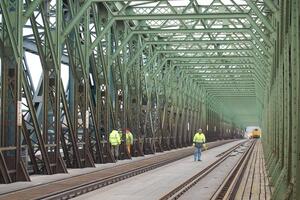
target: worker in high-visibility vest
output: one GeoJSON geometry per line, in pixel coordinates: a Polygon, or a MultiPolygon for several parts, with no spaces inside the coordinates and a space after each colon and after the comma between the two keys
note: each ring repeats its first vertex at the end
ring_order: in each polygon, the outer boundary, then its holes
{"type": "Polygon", "coordinates": [[[206,141],[206,139],[204,133],[203,134],[201,127],[195,135],[194,134],[193,142],[193,146],[196,148],[194,154],[194,161],[199,160],[197,161],[202,161],[201,156],[201,149],[203,145],[206,141]]]}
{"type": "Polygon", "coordinates": [[[117,162],[119,155],[119,146],[121,143],[121,139],[119,133],[122,130],[116,131],[118,130],[112,130],[112,131],[109,136],[109,141],[111,145],[111,152],[117,162]]]}
{"type": "Polygon", "coordinates": [[[127,127],[126,132],[126,147],[129,154],[130,156],[131,154],[131,147],[133,144],[133,136],[129,129],[127,127]]]}

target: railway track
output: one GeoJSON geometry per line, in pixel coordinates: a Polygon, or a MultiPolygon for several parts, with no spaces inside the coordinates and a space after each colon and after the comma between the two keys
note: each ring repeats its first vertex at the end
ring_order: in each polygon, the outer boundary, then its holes
{"type": "Polygon", "coordinates": [[[222,184],[211,198],[211,200],[225,200],[234,199],[235,195],[239,188],[240,183],[243,177],[244,172],[249,161],[252,152],[256,143],[255,139],[250,146],[244,154],[239,160],[235,166],[228,175],[222,184]]]}
{"type": "MultiPolygon", "coordinates": [[[[209,174],[223,162],[231,155],[231,153],[238,149],[238,148],[246,143],[247,142],[243,142],[238,144],[224,152],[218,155],[219,159],[214,162],[210,165],[204,169],[175,188],[160,198],[160,200],[174,200],[178,199],[190,189],[194,186],[202,179],[209,174]]],[[[242,172],[238,170],[244,169],[242,168],[245,164],[245,161],[247,161],[249,155],[255,144],[255,142],[251,142],[248,149],[246,151],[238,162],[238,163],[233,169],[224,182],[227,184],[222,184],[215,194],[214,195],[213,199],[222,199],[233,193],[228,193],[233,190],[231,190],[233,186],[229,185],[231,180],[232,181],[233,180],[235,176],[241,173],[242,172]]]]}
{"type": "MultiPolygon", "coordinates": [[[[161,155],[153,157],[116,166],[108,169],[104,169],[86,174],[80,175],[65,179],[44,184],[27,188],[12,192],[0,195],[0,200],[3,199],[17,200],[22,199],[69,199],[117,182],[128,178],[145,172],[162,166],[186,157],[193,155],[193,148],[187,148],[179,151],[171,152],[161,155]]],[[[214,142],[209,145],[210,149],[233,141],[233,140],[229,141],[224,141],[214,142]]]]}

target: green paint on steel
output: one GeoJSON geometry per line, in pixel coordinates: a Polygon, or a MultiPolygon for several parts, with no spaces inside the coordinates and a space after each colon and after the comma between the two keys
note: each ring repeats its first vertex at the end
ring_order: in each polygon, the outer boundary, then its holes
{"type": "MultiPolygon", "coordinates": [[[[199,1],[154,1],[88,0],[84,1],[62,0],[52,1],[26,0],[17,19],[12,13],[12,3],[17,1],[1,0],[0,27],[2,43],[10,47],[11,58],[19,67],[24,54],[21,50],[23,28],[29,30],[27,35],[23,37],[26,48],[40,57],[43,71],[47,76],[43,80],[45,85],[39,85],[37,91],[27,90],[36,95],[45,94],[44,101],[48,101],[47,96],[54,96],[52,101],[40,108],[49,111],[56,120],[66,115],[70,135],[76,136],[77,132],[83,131],[83,139],[74,138],[71,143],[88,143],[88,124],[96,129],[91,136],[98,139],[93,150],[97,152],[95,159],[101,160],[100,130],[107,132],[118,126],[135,126],[144,136],[163,137],[162,129],[171,138],[182,137],[189,132],[184,129],[188,121],[192,131],[200,124],[209,127],[215,124],[224,124],[218,128],[223,130],[235,127],[242,128],[247,124],[256,125],[262,124],[268,132],[274,132],[275,138],[286,134],[279,131],[288,128],[295,142],[299,140],[295,127],[289,127],[289,121],[275,128],[271,126],[284,120],[281,113],[287,116],[290,111],[295,118],[298,104],[295,100],[299,91],[296,86],[299,80],[298,71],[286,66],[299,66],[299,55],[293,52],[299,50],[299,1],[289,0],[278,4],[271,0],[258,1],[246,0],[241,2],[230,0],[213,0],[208,6],[199,1]],[[74,102],[68,102],[61,80],[62,58],[68,66],[74,85],[66,86],[74,102]],[[131,112],[140,113],[129,117],[126,112],[131,112]],[[263,116],[269,119],[261,122],[263,116]],[[90,116],[84,115],[90,111],[90,116]],[[141,124],[135,125],[135,120],[141,124]],[[279,103],[284,100],[286,104],[279,103]],[[19,21],[17,25],[12,23],[19,21]]],[[[272,180],[275,185],[275,193],[282,197],[284,188],[279,188],[280,184],[284,183],[286,175],[296,174],[300,177],[296,160],[298,153],[293,154],[294,161],[285,160],[277,151],[275,158],[268,161],[268,168],[274,171],[272,180]],[[281,171],[280,167],[290,162],[294,166],[281,171]]],[[[42,119],[43,128],[35,133],[46,132],[51,120],[47,113],[41,114],[32,108],[37,114],[36,119],[42,119]]],[[[298,149],[267,136],[266,140],[275,147],[288,147],[295,153],[298,149]]],[[[57,120],[52,125],[59,136],[61,123],[57,120]]],[[[290,182],[289,191],[296,190],[295,185],[299,184],[296,179],[290,182]]],[[[71,155],[81,159],[78,152],[72,152],[71,155]]],[[[268,149],[267,154],[272,155],[272,148],[268,149]]],[[[59,138],[55,137],[55,143],[60,144],[59,138]]],[[[89,151],[88,144],[83,149],[89,151]]],[[[55,149],[59,153],[59,144],[55,149]]]]}

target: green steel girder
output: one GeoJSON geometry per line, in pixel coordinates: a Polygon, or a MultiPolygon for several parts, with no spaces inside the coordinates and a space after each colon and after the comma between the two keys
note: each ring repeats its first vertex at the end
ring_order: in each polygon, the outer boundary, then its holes
{"type": "MultiPolygon", "coordinates": [[[[118,52],[118,50],[116,54],[115,52],[114,58],[115,58],[118,52]]],[[[124,42],[123,44],[125,44],[124,42]]],[[[129,38],[129,37],[128,36],[128,38],[129,38]]],[[[121,48],[120,47],[120,49],[121,49],[121,48]]]]}
{"type": "MultiPolygon", "coordinates": [[[[89,38],[90,28],[89,26],[91,10],[87,10],[85,14],[82,19],[85,23],[83,36],[79,37],[79,29],[75,29],[73,32],[75,41],[73,43],[71,37],[67,43],[69,55],[73,55],[73,63],[71,59],[70,66],[72,69],[72,73],[74,81],[74,88],[69,88],[69,94],[75,94],[69,98],[75,100],[71,103],[73,104],[72,112],[73,116],[74,128],[75,133],[79,134],[79,131],[83,129],[83,137],[81,141],[78,138],[78,143],[83,144],[83,151],[81,160],[85,160],[78,165],[79,168],[83,165],[88,166],[94,166],[93,162],[99,163],[103,162],[103,158],[101,154],[102,150],[102,146],[100,143],[100,137],[98,123],[95,118],[95,108],[93,109],[93,104],[91,103],[89,77],[88,77],[90,66],[89,58],[88,49],[90,42],[89,38]],[[90,138],[94,138],[96,142],[94,146],[89,142],[90,138]],[[82,45],[80,41],[84,37],[84,45],[82,45]],[[77,118],[82,118],[81,123],[78,122],[77,118]],[[73,49],[70,45],[74,45],[78,48],[73,49]],[[93,126],[93,132],[88,129],[93,126]],[[90,115],[85,114],[90,110],[90,115]],[[92,149],[93,154],[91,154],[90,149],[92,149]],[[93,155],[94,160],[91,159],[93,155]],[[78,88],[82,88],[81,90],[78,88]]],[[[74,16],[76,12],[76,6],[69,0],[70,11],[72,16],[74,16]]]]}
{"type": "Polygon", "coordinates": [[[128,65],[131,66],[138,57],[143,51],[146,46],[146,45],[145,43],[136,55],[135,53],[135,57],[134,55],[133,60],[132,58],[128,65]]]}
{"type": "MultiPolygon", "coordinates": [[[[174,20],[179,19],[177,20],[184,19],[227,19],[244,18],[248,19],[251,25],[258,31],[260,35],[267,43],[267,44],[271,46],[271,44],[269,40],[265,35],[263,32],[257,25],[254,21],[248,14],[230,13],[231,14],[227,13],[221,14],[223,13],[219,13],[215,14],[200,14],[202,15],[196,14],[183,14],[179,15],[177,14],[173,15],[169,14],[157,15],[136,15],[132,16],[128,15],[120,16],[114,16],[113,18],[116,20],[167,20],[174,20]]],[[[275,30],[271,27],[270,23],[267,27],[271,31],[273,32],[275,30]]]]}
{"type": "Polygon", "coordinates": [[[242,67],[237,67],[237,65],[230,66],[235,68],[228,68],[220,67],[220,65],[212,65],[209,67],[210,66],[194,67],[182,67],[182,65],[176,65],[172,64],[175,66],[180,67],[181,70],[185,72],[198,72],[203,74],[216,73],[230,73],[234,74],[234,73],[238,74],[239,72],[246,73],[250,73],[254,71],[253,67],[249,66],[242,65],[242,67]]]}
{"type": "Polygon", "coordinates": [[[250,72],[246,72],[242,73],[244,72],[231,73],[225,72],[217,73],[213,72],[209,73],[205,73],[197,71],[192,71],[194,72],[185,72],[185,74],[190,75],[192,75],[193,78],[193,75],[201,76],[203,78],[214,78],[212,77],[217,78],[221,77],[228,78],[233,78],[234,80],[235,76],[237,76],[242,78],[243,77],[250,77],[245,75],[251,75],[252,77],[252,73],[250,72]]]}
{"type": "Polygon", "coordinates": [[[161,40],[155,40],[145,41],[146,44],[151,44],[151,45],[155,44],[158,45],[167,44],[169,45],[174,44],[178,45],[179,44],[215,44],[249,44],[253,44],[252,40],[169,40],[165,40],[159,39],[161,40]]]}
{"type": "Polygon", "coordinates": [[[251,93],[239,94],[241,93],[231,94],[223,93],[225,94],[219,94],[217,93],[212,96],[217,97],[228,97],[233,98],[244,97],[248,98],[252,97],[256,97],[256,95],[253,91],[252,95],[251,93]]]}
{"type": "Polygon", "coordinates": [[[248,86],[248,84],[252,85],[256,83],[255,82],[251,80],[252,81],[245,81],[237,80],[233,82],[225,81],[214,81],[216,82],[210,81],[211,82],[205,81],[197,81],[197,83],[201,85],[205,88],[207,87],[209,88],[208,86],[214,87],[218,87],[219,84],[225,85],[228,84],[226,85],[230,85],[234,86],[236,84],[241,85],[239,84],[244,84],[242,85],[247,84],[248,86]],[[217,86],[214,86],[215,85],[217,86]]]}
{"type": "Polygon", "coordinates": [[[254,57],[252,56],[225,56],[221,57],[215,56],[198,56],[194,57],[186,56],[180,56],[174,57],[168,56],[170,57],[166,57],[166,59],[171,60],[181,60],[179,61],[185,60],[189,60],[187,61],[194,60],[202,60],[200,59],[207,60],[226,60],[231,61],[231,60],[235,61],[239,61],[244,59],[248,59],[252,61],[253,61],[254,57]]]}
{"type": "MultiPolygon", "coordinates": [[[[256,65],[252,62],[232,62],[228,63],[220,62],[195,62],[192,60],[194,62],[173,62],[174,65],[182,66],[186,67],[184,66],[190,66],[194,67],[193,66],[197,68],[199,66],[229,66],[229,67],[232,66],[243,66],[243,65],[247,66],[247,65],[251,66],[256,65]]],[[[225,68],[223,69],[227,69],[229,68],[225,68]]]]}
{"type": "Polygon", "coordinates": [[[253,64],[248,65],[242,64],[230,64],[224,65],[208,63],[206,64],[193,65],[186,63],[185,64],[181,63],[182,64],[174,64],[172,65],[176,66],[185,71],[189,71],[196,70],[203,71],[203,73],[207,72],[208,73],[212,71],[217,71],[215,70],[222,71],[246,71],[248,70],[253,71],[253,64]],[[223,67],[226,66],[227,66],[227,68],[223,67]]]}
{"type": "Polygon", "coordinates": [[[202,75],[209,75],[210,73],[214,75],[226,75],[226,73],[231,74],[229,75],[234,75],[245,74],[252,73],[255,71],[251,68],[232,68],[234,69],[226,68],[228,69],[220,68],[181,68],[183,67],[179,68],[184,72],[187,73],[191,73],[191,74],[195,73],[199,73],[202,75]]]}
{"type": "MultiPolygon", "coordinates": [[[[126,42],[123,42],[120,48],[117,49],[112,58],[113,60],[117,57],[120,52],[122,48],[121,47],[125,46],[126,42]]],[[[130,39],[130,37],[132,37],[133,32],[131,32],[127,37],[125,40],[126,40],[126,41],[130,39]]],[[[146,46],[145,44],[142,49],[141,49],[139,53],[141,53],[146,46]]],[[[135,60],[138,56],[137,54],[134,59],[135,60]]]]}
{"type": "MultiPolygon", "coordinates": [[[[185,14],[186,10],[184,7],[182,12],[177,12],[177,11],[174,6],[173,6],[167,1],[165,1],[166,5],[160,5],[160,7],[164,9],[160,14],[170,15],[171,14],[177,14],[179,15],[188,14],[190,13],[186,13],[185,14]]],[[[248,1],[249,6],[259,18],[265,26],[271,30],[273,30],[273,28],[269,20],[267,19],[262,15],[260,13],[256,6],[252,2],[252,5],[248,1]]],[[[144,7],[138,6],[140,7],[135,7],[131,8],[130,13],[125,13],[128,14],[134,14],[138,16],[141,15],[145,15],[145,14],[149,16],[154,15],[158,13],[153,14],[152,9],[152,11],[147,13],[145,10],[148,9],[149,11],[149,7],[144,7]],[[142,12],[138,12],[138,9],[142,10],[140,11],[142,12]]],[[[243,9],[246,7],[241,7],[236,4],[235,4],[238,8],[239,9],[232,10],[228,9],[223,11],[228,11],[224,14],[233,14],[231,15],[239,14],[241,13],[237,13],[243,11],[241,12],[247,13],[241,9],[243,9]]],[[[200,15],[201,14],[205,14],[209,13],[207,11],[203,12],[198,12],[201,10],[197,10],[196,7],[200,7],[197,2],[193,2],[191,1],[188,6],[193,6],[194,12],[192,12],[200,15]]],[[[206,7],[208,8],[215,2],[213,1],[210,6],[206,7]]],[[[214,4],[216,5],[214,6],[222,6],[220,5],[214,4]]],[[[222,19],[226,19],[225,15],[222,19]]],[[[227,5],[228,8],[231,5],[227,5]]],[[[201,6],[202,9],[205,6],[201,6]]],[[[118,14],[121,13],[119,10],[118,14]]],[[[175,19],[173,18],[168,18],[171,19],[175,19]]],[[[157,6],[159,5],[158,3],[157,6]]]]}
{"type": "Polygon", "coordinates": [[[213,90],[211,91],[215,90],[219,90],[226,89],[231,90],[238,89],[236,90],[241,89],[255,89],[255,86],[222,86],[222,85],[216,88],[217,87],[210,86],[212,87],[206,86],[201,85],[207,89],[208,91],[213,90]]]}
{"type": "MultiPolygon", "coordinates": [[[[204,57],[189,57],[188,61],[189,60],[198,59],[206,58],[204,57]]],[[[256,65],[258,67],[256,68],[254,69],[262,69],[260,67],[256,65]]],[[[235,57],[231,57],[230,60],[233,60],[234,58],[235,57]]],[[[222,57],[221,57],[219,58],[218,59],[218,60],[222,60],[222,57]]],[[[217,58],[213,58],[211,55],[210,58],[216,59],[217,58]]],[[[225,57],[223,57],[223,59],[227,58],[227,56],[225,57]]],[[[256,61],[253,60],[252,62],[254,63],[256,61]]],[[[241,56],[241,58],[244,58],[244,56],[241,56]]],[[[254,58],[252,55],[251,59],[254,58]]],[[[239,57],[236,57],[237,60],[239,57]]],[[[178,58],[179,57],[175,58],[178,59],[178,58]]],[[[209,59],[208,56],[207,59],[209,59]]],[[[257,71],[260,72],[262,71],[257,71]]]]}
{"type": "Polygon", "coordinates": [[[272,0],[264,0],[264,2],[272,11],[274,13],[278,12],[278,8],[274,3],[272,0]]]}
{"type": "Polygon", "coordinates": [[[255,4],[256,3],[254,3],[250,0],[245,0],[246,2],[249,6],[259,18],[264,24],[271,32],[274,32],[274,28],[268,19],[263,15],[255,4]]]}
{"type": "MultiPolygon", "coordinates": [[[[134,33],[133,32],[129,35],[128,35],[126,39],[125,40],[125,41],[129,41],[130,37],[133,35],[130,35],[134,33]]],[[[105,28],[108,27],[110,27],[113,23],[112,19],[105,28]]],[[[103,34],[98,37],[97,38],[94,43],[96,43],[98,39],[99,41],[101,37],[102,38],[104,34],[103,34]]],[[[120,49],[116,51],[115,55],[119,53],[121,50],[120,51],[121,47],[120,49]]],[[[92,45],[92,48],[90,49],[94,49],[96,45],[92,45]]],[[[126,42],[123,42],[123,44],[121,46],[126,44],[126,42]]],[[[107,32],[105,31],[107,30],[103,30],[103,33],[107,32]]],[[[250,31],[247,29],[245,30],[243,31],[250,31]]],[[[193,32],[196,30],[189,30],[193,32]]],[[[226,29],[222,29],[225,31],[226,33],[226,29]]],[[[251,30],[250,33],[251,34],[253,34],[251,30]]],[[[169,32],[169,30],[164,30],[167,31],[169,32]]],[[[206,30],[208,29],[203,29],[206,30]]],[[[135,32],[138,33],[140,32],[135,32]]],[[[254,34],[253,36],[255,37],[254,34]]],[[[136,29],[135,31],[137,31],[136,29]]],[[[201,31],[203,31],[202,29],[201,31]]],[[[215,31],[217,31],[216,29],[215,31]]],[[[259,41],[258,43],[260,43],[259,41]]],[[[114,57],[115,59],[115,56],[114,57]]]]}
{"type": "Polygon", "coordinates": [[[251,49],[198,49],[175,49],[173,50],[157,50],[157,53],[171,54],[178,53],[209,53],[213,52],[222,53],[232,53],[230,52],[237,53],[248,53],[254,51],[251,49]]]}
{"type": "MultiPolygon", "coordinates": [[[[231,81],[231,82],[236,81],[242,79],[240,78],[236,78],[228,79],[230,78],[225,79],[223,77],[222,80],[231,81]]],[[[210,77],[205,78],[205,77],[200,78],[203,80],[204,80],[208,78],[210,77]]],[[[190,76],[191,78],[195,80],[193,76],[190,76]]],[[[220,81],[220,78],[218,78],[218,81],[220,81]]],[[[206,80],[206,82],[210,82],[208,81],[206,80]]],[[[199,79],[199,78],[200,77],[196,78],[199,79]]],[[[242,80],[245,81],[245,79],[242,80]]],[[[251,80],[255,81],[252,79],[251,79],[251,80]]],[[[148,64],[150,64],[149,62],[148,64]]]]}
{"type": "Polygon", "coordinates": [[[1,43],[1,97],[1,116],[0,120],[1,125],[0,134],[0,162],[1,164],[0,169],[1,183],[11,183],[17,181],[28,181],[30,180],[21,156],[22,150],[22,140],[21,136],[22,126],[22,96],[21,92],[22,88],[22,68],[23,50],[22,27],[21,20],[22,18],[23,2],[17,1],[0,1],[1,12],[2,29],[0,33],[1,43]]]}
{"type": "Polygon", "coordinates": [[[205,13],[201,14],[161,14],[141,15],[143,14],[132,15],[128,14],[124,15],[113,15],[114,20],[180,20],[205,19],[223,19],[242,18],[247,18],[249,15],[246,13],[212,13],[206,14],[208,13],[205,13]]]}
{"type": "Polygon", "coordinates": [[[42,2],[42,0],[33,0],[29,5],[27,8],[27,9],[23,16],[23,25],[21,26],[24,26],[33,13],[42,2]]]}
{"type": "MultiPolygon", "coordinates": [[[[153,60],[154,60],[157,54],[158,53],[155,53],[155,57],[154,55],[148,63],[147,66],[149,66],[153,60]]],[[[259,83],[261,88],[263,88],[264,83],[260,83],[259,83]]],[[[258,79],[259,81],[260,82],[261,80],[262,79],[258,79]]],[[[256,77],[257,79],[257,74],[256,77]]],[[[211,56],[210,58],[212,58],[211,56]]]]}
{"type": "Polygon", "coordinates": [[[255,94],[255,89],[232,89],[228,88],[230,89],[211,89],[210,88],[209,93],[214,95],[217,94],[251,94],[249,93],[255,94]]]}
{"type": "MultiPolygon", "coordinates": [[[[105,139],[113,127],[132,127],[139,144],[144,142],[147,152],[154,153],[153,144],[158,149],[162,149],[159,145],[164,144],[166,149],[189,145],[194,131],[200,127],[208,127],[208,135],[213,139],[218,137],[214,130],[229,134],[248,123],[257,123],[264,106],[264,92],[269,90],[272,82],[278,83],[272,89],[279,93],[279,83],[283,83],[283,79],[278,78],[274,79],[274,60],[280,60],[281,56],[274,57],[274,50],[280,46],[275,38],[281,33],[275,20],[279,20],[278,13],[282,8],[269,0],[264,2],[247,0],[242,4],[231,1],[233,5],[228,5],[222,1],[213,1],[207,6],[201,5],[201,1],[190,1],[184,6],[174,6],[172,1],[154,1],[88,0],[84,1],[62,0],[53,1],[27,0],[23,10],[18,10],[21,14],[19,28],[15,34],[12,30],[6,31],[3,20],[8,18],[5,12],[0,13],[2,18],[0,31],[12,35],[22,36],[22,27],[28,30],[33,29],[33,34],[28,34],[22,38],[37,48],[31,51],[38,55],[42,63],[43,73],[41,79],[45,86],[34,91],[26,81],[22,86],[27,95],[29,91],[45,95],[43,101],[48,102],[48,97],[54,99],[54,102],[44,103],[44,107],[51,116],[42,116],[43,120],[39,119],[43,125],[43,132],[47,132],[49,127],[54,128],[56,133],[55,144],[56,157],[61,143],[63,148],[66,142],[76,150],[76,141],[79,145],[93,143],[91,147],[83,146],[85,152],[90,153],[94,160],[107,159],[102,162],[111,162],[109,149],[105,139]],[[70,71],[69,83],[65,94],[60,77],[62,52],[70,71]],[[71,134],[60,137],[60,118],[65,120],[71,134]],[[46,85],[53,76],[55,84],[51,88],[46,85]],[[82,129],[85,137],[81,139],[75,134],[82,129]],[[160,141],[156,144],[149,142],[149,138],[160,141]],[[52,115],[55,119],[53,123],[47,124],[52,115]],[[248,100],[249,107],[240,106],[248,100]],[[50,9],[49,15],[44,15],[47,9],[50,9]],[[73,137],[74,142],[70,142],[69,136],[73,137]],[[191,130],[186,130],[188,122],[191,130]],[[26,22],[31,18],[31,24],[26,22]],[[105,151],[99,148],[103,146],[105,151]]],[[[20,61],[20,56],[16,56],[20,49],[12,49],[14,59],[20,61]]],[[[9,0],[0,1],[2,10],[7,10],[5,5],[9,0]]],[[[271,102],[273,106],[284,98],[271,102]]],[[[38,116],[40,111],[30,108],[38,116]]],[[[73,152],[80,161],[79,152],[73,152]]],[[[283,53],[288,54],[287,47],[283,53]]],[[[290,74],[286,68],[285,75],[290,74]]],[[[278,94],[271,96],[276,99],[278,94]]],[[[1,41],[7,42],[2,37],[1,41]]]]}
{"type": "MultiPolygon", "coordinates": [[[[67,28],[66,28],[65,32],[64,36],[65,35],[70,31],[71,27],[75,26],[76,22],[78,22],[79,18],[80,20],[80,16],[81,16],[83,11],[87,9],[88,9],[88,8],[92,2],[91,1],[87,1],[82,7],[80,10],[81,12],[76,16],[77,17],[73,19],[71,23],[70,22],[67,28]]],[[[112,23],[113,22],[108,23],[109,25],[105,27],[110,27],[112,23]]],[[[196,15],[199,16],[207,16],[205,15],[196,15]]],[[[122,16],[116,16],[116,17],[120,17],[121,20],[122,16]]],[[[143,16],[145,17],[149,17],[148,14],[147,16],[143,16]]],[[[225,15],[228,15],[228,13],[225,13],[225,15]]],[[[101,36],[97,38],[97,39],[101,38],[101,36]]],[[[183,15],[179,15],[176,17],[181,16],[183,15]]],[[[256,29],[259,30],[261,29],[256,29]]],[[[235,12],[234,14],[236,14],[235,12]]],[[[135,15],[134,17],[136,17],[135,15]]],[[[160,17],[159,15],[158,17],[160,17]]],[[[239,17],[241,17],[240,15],[239,17]]],[[[116,18],[118,19],[120,18],[116,18]]],[[[103,32],[105,32],[104,30],[103,32]]]]}
{"type": "Polygon", "coordinates": [[[168,34],[166,33],[171,34],[178,33],[183,34],[202,33],[246,33],[253,37],[252,38],[268,57],[272,57],[271,56],[269,52],[265,47],[258,39],[251,30],[250,30],[246,28],[217,28],[213,29],[159,29],[139,30],[134,30],[133,29],[132,34],[168,34]]]}

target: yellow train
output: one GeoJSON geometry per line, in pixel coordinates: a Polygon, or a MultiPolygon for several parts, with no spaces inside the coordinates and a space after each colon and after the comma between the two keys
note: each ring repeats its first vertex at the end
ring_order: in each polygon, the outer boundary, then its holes
{"type": "Polygon", "coordinates": [[[249,137],[254,138],[260,138],[261,136],[261,130],[256,128],[257,129],[255,129],[251,132],[251,136],[249,137]]]}

